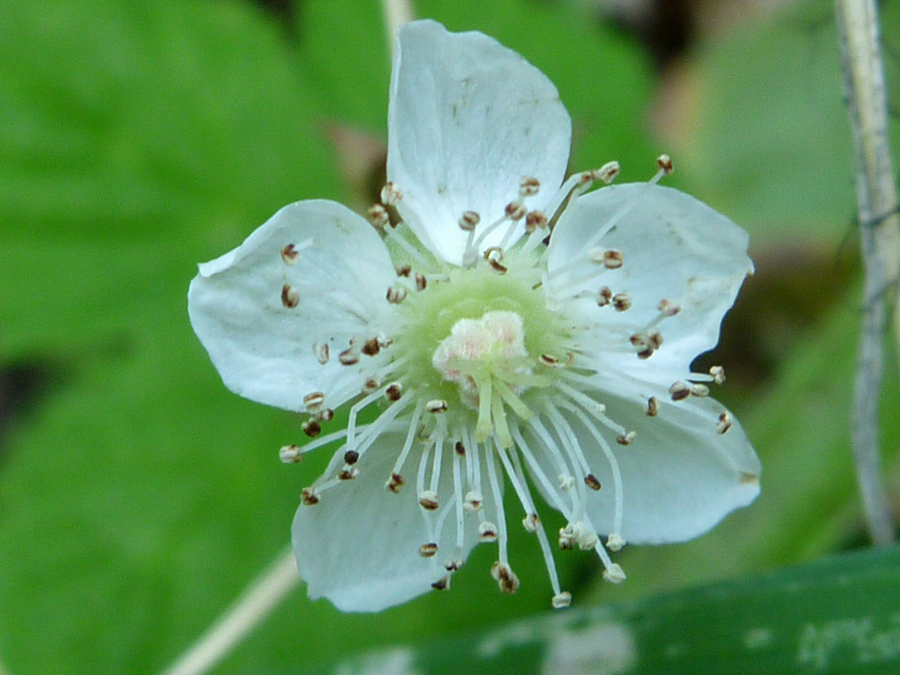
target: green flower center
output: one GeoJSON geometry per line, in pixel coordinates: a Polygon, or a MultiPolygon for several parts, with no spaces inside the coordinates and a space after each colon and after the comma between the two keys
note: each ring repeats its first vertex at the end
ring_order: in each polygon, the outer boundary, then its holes
{"type": "Polygon", "coordinates": [[[446,401],[448,422],[474,422],[476,440],[483,441],[494,433],[503,447],[511,447],[513,443],[506,416],[509,409],[522,419],[529,417],[540,391],[553,383],[554,371],[550,366],[567,358],[572,341],[561,316],[547,308],[539,271],[530,259],[518,257],[513,252],[508,260],[505,273],[499,274],[486,264],[452,270],[446,280],[429,283],[425,290],[410,295],[401,308],[405,315],[405,327],[395,340],[397,351],[408,358],[404,380],[426,400],[446,401]]]}

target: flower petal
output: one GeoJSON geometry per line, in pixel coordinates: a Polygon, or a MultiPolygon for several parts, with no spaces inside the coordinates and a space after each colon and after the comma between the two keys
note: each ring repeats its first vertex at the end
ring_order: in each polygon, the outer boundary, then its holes
{"type": "MultiPolygon", "coordinates": [[[[754,270],[747,253],[748,235],[731,221],[699,201],[674,189],[642,183],[606,187],[578,198],[567,209],[554,230],[548,252],[549,273],[576,261],[585,261],[584,265],[551,277],[550,294],[572,296],[581,291],[596,292],[601,285],[609,286],[613,293],[628,293],[632,306],[625,312],[616,312],[611,305],[600,309],[592,299],[577,300],[583,316],[593,317],[595,341],[609,343],[612,336],[621,341],[646,326],[659,315],[659,302],[666,300],[682,309],[677,315],[664,319],[658,326],[665,343],[652,358],[642,362],[632,353],[599,349],[594,352],[604,370],[617,364],[633,374],[668,386],[673,376],[684,377],[695,357],[717,345],[721,321],[733,302],[745,277],[754,270]],[[624,262],[619,269],[598,268],[599,275],[587,281],[572,283],[586,272],[588,252],[596,246],[622,251],[624,262]],[[597,234],[614,221],[612,228],[597,240],[597,234]]],[[[591,351],[589,339],[584,346],[591,351]]]]}
{"type": "MultiPolygon", "coordinates": [[[[717,432],[718,417],[725,409],[717,402],[708,398],[661,404],[657,417],[647,417],[643,409],[632,401],[610,395],[599,395],[594,398],[605,404],[608,417],[628,430],[636,430],[636,437],[630,445],[617,445],[613,434],[601,427],[603,435],[612,449],[620,470],[623,488],[622,528],[617,532],[629,542],[654,544],[684,541],[705,533],[734,509],[750,504],[759,493],[760,463],[739,423],[731,417],[731,426],[724,435],[717,432]]],[[[598,532],[608,534],[614,531],[615,483],[609,461],[593,435],[575,414],[562,410],[592,471],[603,487],[599,492],[587,491],[587,513],[598,532]]],[[[544,464],[545,471],[551,471],[550,464],[544,464]]],[[[662,400],[663,392],[653,392],[662,400]]]]}
{"type": "MultiPolygon", "coordinates": [[[[456,552],[455,505],[450,502],[453,489],[450,451],[444,451],[439,491],[442,510],[450,508],[438,539],[438,553],[425,559],[419,553],[420,546],[431,542],[414,485],[406,484],[397,495],[384,488],[406,435],[404,430],[385,433],[363,456],[358,465],[359,475],[353,480],[342,482],[323,493],[318,504],[299,507],[293,523],[292,536],[300,576],[307,582],[310,599],[326,597],[341,611],[375,612],[404,602],[432,590],[431,584],[448,575],[443,565],[449,558],[464,560],[477,542],[477,524],[473,515],[467,514],[463,550],[456,552]]],[[[416,452],[408,462],[415,463],[416,452]]],[[[436,510],[430,516],[442,513],[436,510]]]]}
{"type": "Polygon", "coordinates": [[[189,310],[192,326],[230,390],[255,401],[295,411],[305,410],[304,396],[313,392],[325,393],[325,405],[334,408],[360,392],[360,383],[376,362],[370,359],[351,366],[339,365],[338,356],[353,340],[388,331],[391,307],[386,300],[386,290],[396,277],[389,254],[375,230],[360,217],[339,204],[322,200],[300,202],[284,207],[234,250],[201,266],[189,289],[189,310]],[[320,363],[325,344],[330,354],[327,364],[320,363]]]}
{"type": "MultiPolygon", "coordinates": [[[[457,223],[466,210],[479,213],[482,228],[502,217],[507,204],[518,198],[519,182],[524,175],[540,180],[540,192],[526,202],[530,210],[544,207],[563,180],[570,148],[571,122],[554,86],[543,74],[517,54],[477,31],[453,34],[434,21],[417,21],[400,28],[393,66],[389,112],[388,179],[401,189],[403,196],[397,208],[422,242],[437,256],[456,265],[461,262],[467,237],[457,223]]],[[[498,243],[506,231],[503,226],[485,240],[485,247],[498,243]]]]}

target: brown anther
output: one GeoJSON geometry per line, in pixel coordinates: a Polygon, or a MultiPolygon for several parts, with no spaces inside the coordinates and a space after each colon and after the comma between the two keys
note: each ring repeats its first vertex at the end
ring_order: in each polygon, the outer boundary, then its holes
{"type": "Polygon", "coordinates": [[[320,435],[322,430],[318,422],[314,419],[311,419],[301,424],[301,429],[309,438],[314,438],[320,435]]]}
{"type": "Polygon", "coordinates": [[[479,524],[478,533],[479,531],[479,540],[484,543],[496,542],[498,535],[496,525],[489,521],[484,521],[479,524]]]}
{"type": "Polygon", "coordinates": [[[632,305],[631,297],[626,293],[619,293],[612,296],[611,301],[616,311],[622,312],[628,310],[632,305]]]}
{"type": "Polygon", "coordinates": [[[519,586],[519,580],[508,564],[497,562],[492,566],[491,573],[492,577],[497,581],[500,588],[504,593],[511,594],[515,593],[519,586]]]}
{"type": "Polygon", "coordinates": [[[316,343],[313,347],[314,352],[317,360],[320,365],[324,365],[328,363],[329,359],[329,348],[328,344],[324,343],[316,343]]]}
{"type": "Polygon", "coordinates": [[[284,307],[293,309],[298,306],[300,301],[300,297],[299,292],[288,284],[284,284],[281,291],[281,301],[284,307]]]}
{"type": "Polygon", "coordinates": [[[324,408],[316,413],[314,418],[318,421],[326,423],[331,421],[333,419],[334,413],[332,409],[328,408],[324,408]]]}
{"type": "Polygon", "coordinates": [[[546,229],[549,225],[549,220],[542,212],[534,210],[527,213],[525,221],[525,230],[528,235],[539,229],[546,229]]]}
{"type": "Polygon", "coordinates": [[[358,469],[355,467],[344,467],[338,472],[337,476],[339,480],[343,481],[347,481],[355,479],[358,475],[358,469]]]}
{"type": "Polygon", "coordinates": [[[438,544],[431,542],[421,545],[419,548],[419,555],[424,558],[429,558],[435,556],[438,550],[438,544]]]}
{"type": "Polygon", "coordinates": [[[661,154],[656,160],[657,165],[664,173],[664,175],[668,175],[672,173],[674,169],[673,163],[669,155],[665,154],[661,154]]]}
{"type": "Polygon", "coordinates": [[[691,394],[691,389],[689,385],[683,381],[677,381],[671,385],[668,391],[673,401],[681,401],[687,399],[691,394]]]}
{"type": "Polygon", "coordinates": [[[538,193],[540,188],[540,182],[537,178],[529,176],[524,176],[520,179],[519,188],[519,193],[521,197],[532,196],[538,193]]]}
{"type": "Polygon", "coordinates": [[[636,438],[636,432],[632,430],[627,432],[623,435],[618,436],[616,440],[619,445],[627,446],[633,443],[636,438]]]}
{"type": "Polygon", "coordinates": [[[357,364],[360,360],[360,356],[355,346],[351,346],[351,347],[341,352],[338,357],[339,362],[345,366],[349,366],[357,364]]]}
{"type": "Polygon", "coordinates": [[[388,480],[385,485],[388,490],[395,494],[398,494],[405,483],[405,481],[401,475],[397,473],[393,473],[388,480]]]}
{"type": "Polygon", "coordinates": [[[412,267],[407,264],[403,264],[405,265],[398,266],[395,270],[397,276],[405,278],[410,276],[412,272],[412,267]]]}
{"type": "Polygon", "coordinates": [[[392,182],[387,182],[381,191],[381,198],[383,203],[389,206],[396,205],[402,198],[402,191],[392,182]]]}
{"type": "Polygon", "coordinates": [[[559,364],[559,360],[557,357],[547,354],[542,354],[539,358],[542,365],[549,367],[557,367],[559,364]]]}
{"type": "Polygon", "coordinates": [[[299,463],[302,459],[302,455],[300,446],[294,445],[290,445],[280,448],[279,455],[281,461],[286,464],[299,463]]]}
{"type": "Polygon", "coordinates": [[[648,345],[654,350],[659,350],[663,342],[663,338],[660,332],[656,331],[648,335],[648,345]]]}
{"type": "Polygon", "coordinates": [[[719,434],[724,434],[732,427],[733,423],[733,418],[731,414],[727,411],[723,411],[718,417],[717,432],[719,434]]]}
{"type": "Polygon", "coordinates": [[[398,285],[387,288],[386,298],[389,303],[395,304],[399,304],[405,300],[408,294],[407,289],[403,286],[398,285]]]}
{"type": "Polygon", "coordinates": [[[714,384],[720,385],[724,383],[726,379],[725,374],[724,368],[721,366],[712,366],[709,371],[709,373],[713,378],[714,384]]]}
{"type": "Polygon", "coordinates": [[[709,394],[709,387],[703,384],[693,383],[690,386],[690,395],[700,398],[707,397],[709,394]]]}
{"type": "Polygon", "coordinates": [[[591,489],[597,491],[601,490],[601,483],[591,472],[585,476],[584,481],[587,486],[591,489]]]}
{"type": "Polygon", "coordinates": [[[597,299],[598,306],[603,307],[609,304],[613,298],[613,294],[610,288],[606,286],[604,286],[599,289],[597,299]]]}
{"type": "Polygon", "coordinates": [[[454,559],[452,558],[445,561],[444,566],[445,569],[450,572],[458,571],[463,565],[463,561],[460,559],[454,559]]]}
{"type": "Polygon", "coordinates": [[[447,575],[432,583],[431,587],[436,590],[449,590],[450,586],[450,575],[447,575]]]}
{"type": "Polygon", "coordinates": [[[377,390],[380,386],[380,382],[375,378],[368,378],[364,383],[362,390],[362,394],[370,394],[377,390]]]}
{"type": "Polygon", "coordinates": [[[431,413],[442,413],[448,411],[448,402],[444,400],[439,400],[437,399],[426,402],[425,411],[431,413]]]}
{"type": "Polygon", "coordinates": [[[316,391],[318,392],[312,392],[304,396],[303,403],[307,411],[311,413],[317,412],[323,406],[325,399],[325,393],[316,391]]]}
{"type": "Polygon", "coordinates": [[[659,402],[657,398],[652,396],[648,398],[647,404],[646,415],[652,417],[657,416],[659,411],[659,402]]]}
{"type": "Polygon", "coordinates": [[[595,179],[601,180],[608,185],[617,177],[620,171],[620,164],[616,161],[610,161],[605,164],[599,169],[593,172],[592,173],[595,179]]]}
{"type": "Polygon", "coordinates": [[[427,279],[425,275],[417,272],[415,276],[416,289],[419,291],[423,291],[427,286],[427,279]]]}
{"type": "Polygon", "coordinates": [[[319,503],[320,497],[315,492],[312,488],[304,488],[301,493],[301,501],[303,505],[310,506],[319,503]]]}
{"type": "Polygon", "coordinates": [[[292,265],[296,263],[299,257],[299,253],[296,249],[293,243],[289,243],[281,249],[281,256],[284,263],[288,265],[292,265]]]}
{"type": "Polygon", "coordinates": [[[498,247],[489,247],[484,253],[484,258],[493,271],[499,274],[504,274],[509,270],[506,266],[502,264],[504,257],[504,251],[498,247]]]}
{"type": "Polygon", "coordinates": [[[620,251],[616,249],[612,249],[604,251],[602,263],[608,269],[617,269],[622,267],[624,262],[624,254],[620,251]]]}
{"type": "Polygon", "coordinates": [[[584,187],[590,185],[595,179],[594,172],[590,171],[586,171],[579,174],[578,183],[578,187],[584,187]]]}
{"type": "Polygon", "coordinates": [[[479,511],[483,505],[483,496],[478,492],[474,490],[467,492],[464,498],[464,509],[468,512],[473,513],[479,511]]]}
{"type": "Polygon", "coordinates": [[[431,511],[439,509],[439,502],[437,494],[430,490],[424,490],[419,495],[419,502],[423,509],[431,511]]]}
{"type": "Polygon", "coordinates": [[[654,352],[653,348],[648,347],[648,348],[638,352],[637,354],[638,358],[642,360],[646,360],[653,356],[654,352]]]}
{"type": "Polygon", "coordinates": [[[347,450],[344,455],[344,460],[346,464],[351,466],[357,463],[359,459],[359,452],[352,450],[347,450]]]}
{"type": "Polygon", "coordinates": [[[361,354],[368,356],[374,356],[379,353],[381,348],[378,341],[376,337],[371,337],[366,340],[363,345],[361,349],[361,354]]]}
{"type": "Polygon", "coordinates": [[[535,533],[540,525],[540,520],[539,516],[535,513],[528,513],[522,522],[523,528],[529,533],[535,533]]]}
{"type": "Polygon", "coordinates": [[[516,200],[506,205],[505,210],[505,214],[508,219],[514,221],[521,220],[527,214],[527,209],[522,201],[516,200]]]}
{"type": "Polygon", "coordinates": [[[460,441],[455,442],[455,451],[458,455],[462,457],[466,456],[466,450],[464,444],[460,441]]]}
{"type": "Polygon", "coordinates": [[[646,336],[637,332],[629,337],[629,341],[631,345],[637,348],[644,348],[648,346],[648,342],[646,336]]]}
{"type": "Polygon", "coordinates": [[[398,401],[402,396],[402,385],[398,382],[394,382],[389,384],[385,390],[385,396],[389,401],[394,402],[398,401]]]}
{"type": "Polygon", "coordinates": [[[367,215],[370,223],[377,229],[382,229],[389,224],[390,218],[388,210],[381,204],[376,203],[369,207],[367,215]]]}
{"type": "Polygon", "coordinates": [[[467,232],[472,231],[476,228],[480,221],[480,217],[479,214],[473,211],[466,211],[461,217],[458,222],[459,226],[462,230],[467,232]]]}
{"type": "Polygon", "coordinates": [[[663,299],[658,305],[658,310],[669,318],[676,315],[681,311],[681,307],[670,302],[669,300],[663,299]]]}

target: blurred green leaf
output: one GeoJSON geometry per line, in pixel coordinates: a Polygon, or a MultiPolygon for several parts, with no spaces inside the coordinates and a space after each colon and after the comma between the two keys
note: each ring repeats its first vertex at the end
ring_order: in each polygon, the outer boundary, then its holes
{"type": "MultiPolygon", "coordinates": [[[[741,23],[740,27],[702,45],[684,68],[671,76],[660,102],[659,118],[663,134],[672,145],[683,184],[751,231],[751,235],[779,242],[800,237],[839,241],[849,232],[856,215],[855,168],[839,58],[832,3],[812,0],[757,19],[741,23]]],[[[894,3],[882,3],[888,74],[897,82],[896,36],[900,34],[900,13],[894,3]]],[[[895,155],[900,149],[900,134],[893,134],[895,155]]]]}
{"type": "Polygon", "coordinates": [[[896,639],[900,624],[900,549],[894,548],[832,557],[802,567],[790,568],[769,574],[597,609],[575,609],[518,622],[497,630],[379,652],[336,666],[331,672],[347,675],[354,673],[504,674],[519,675],[561,673],[571,675],[606,673],[612,674],[741,673],[745,675],[775,673],[867,674],[896,672],[900,664],[900,645],[896,639]]]}

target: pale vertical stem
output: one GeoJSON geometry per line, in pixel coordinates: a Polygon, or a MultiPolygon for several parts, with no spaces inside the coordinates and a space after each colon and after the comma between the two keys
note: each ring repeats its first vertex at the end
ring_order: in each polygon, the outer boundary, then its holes
{"type": "Polygon", "coordinates": [[[292,549],[288,549],[268,568],[255,581],[202,637],[170,667],[162,675],[199,675],[207,672],[226,656],[232,649],[266,618],[269,614],[298,584],[300,580],[292,549]]]}
{"type": "Polygon", "coordinates": [[[897,197],[888,143],[888,119],[884,72],[880,49],[877,7],[874,0],[835,0],[836,14],[848,105],[857,159],[857,195],[864,273],[863,319],[856,378],[852,422],[852,437],[859,485],[869,532],[875,545],[887,545],[895,539],[894,525],[880,476],[879,425],[879,407],[885,322],[885,300],[900,270],[900,216],[897,212],[897,197]]]}
{"type": "Polygon", "coordinates": [[[391,52],[394,50],[397,32],[400,26],[411,21],[415,18],[411,0],[381,0],[387,38],[391,52]]]}

